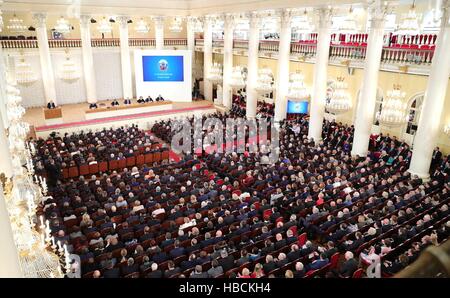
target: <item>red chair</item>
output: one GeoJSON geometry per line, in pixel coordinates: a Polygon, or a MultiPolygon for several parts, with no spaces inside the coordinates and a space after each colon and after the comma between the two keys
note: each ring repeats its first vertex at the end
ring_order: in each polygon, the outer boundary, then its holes
{"type": "Polygon", "coordinates": [[[104,161],[102,162],[100,162],[99,165],[99,172],[104,172],[108,171],[108,162],[104,161]]]}
{"type": "Polygon", "coordinates": [[[141,166],[141,165],[145,164],[145,156],[143,155],[138,155],[136,158],[136,164],[137,166],[141,166]]]}
{"type": "Polygon", "coordinates": [[[333,269],[337,267],[340,256],[339,252],[337,252],[331,256],[330,261],[330,265],[331,263],[330,269],[333,269]]]}
{"type": "Polygon", "coordinates": [[[110,170],[114,170],[118,169],[118,161],[116,160],[113,160],[109,161],[109,168],[110,170]]]}
{"type": "Polygon", "coordinates": [[[89,167],[89,173],[92,174],[97,174],[99,171],[99,167],[98,163],[94,163],[96,164],[90,164],[89,167]]]}
{"type": "Polygon", "coordinates": [[[125,159],[120,159],[122,160],[118,160],[118,168],[121,169],[125,168],[127,163],[127,160],[125,159]]]}
{"type": "Polygon", "coordinates": [[[303,246],[306,242],[307,238],[307,234],[306,233],[302,233],[302,234],[298,236],[298,244],[299,246],[303,246]]]}
{"type": "Polygon", "coordinates": [[[64,180],[65,179],[69,178],[69,170],[68,168],[64,168],[62,171],[63,175],[64,180]]]}
{"type": "Polygon", "coordinates": [[[81,176],[88,175],[89,173],[89,166],[87,165],[81,165],[79,168],[79,173],[81,176]]]}
{"type": "Polygon", "coordinates": [[[159,152],[157,152],[153,154],[153,161],[156,162],[160,162],[161,160],[161,153],[159,152]]]}
{"type": "Polygon", "coordinates": [[[153,155],[152,153],[149,153],[145,154],[145,163],[148,164],[152,163],[153,161],[153,155]]]}
{"type": "Polygon", "coordinates": [[[132,167],[136,164],[136,160],[135,156],[130,156],[132,157],[127,157],[126,160],[126,166],[128,167],[132,167]]]}
{"type": "Polygon", "coordinates": [[[168,160],[169,158],[169,151],[167,150],[163,152],[162,152],[161,156],[162,160],[168,160]]]}
{"type": "Polygon", "coordinates": [[[357,270],[353,273],[352,278],[362,278],[362,276],[364,272],[364,270],[360,268],[360,269],[357,270]]]}

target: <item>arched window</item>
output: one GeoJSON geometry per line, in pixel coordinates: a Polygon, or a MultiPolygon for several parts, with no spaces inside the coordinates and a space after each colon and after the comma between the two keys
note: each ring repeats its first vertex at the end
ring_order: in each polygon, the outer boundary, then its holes
{"type": "Polygon", "coordinates": [[[412,97],[408,103],[408,107],[409,111],[408,113],[409,117],[408,118],[408,122],[405,128],[405,133],[414,136],[417,130],[418,124],[420,117],[422,107],[424,98],[424,93],[419,93],[412,97]]]}

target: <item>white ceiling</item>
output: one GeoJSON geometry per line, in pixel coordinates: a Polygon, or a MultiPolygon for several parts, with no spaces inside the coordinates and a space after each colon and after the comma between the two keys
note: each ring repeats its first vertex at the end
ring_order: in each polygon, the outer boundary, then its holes
{"type": "Polygon", "coordinates": [[[155,15],[155,14],[168,15],[196,15],[227,12],[241,12],[255,10],[261,10],[281,8],[311,7],[322,5],[330,5],[337,6],[345,4],[365,3],[369,0],[135,0],[131,1],[117,0],[5,0],[1,10],[8,11],[36,11],[59,14],[63,13],[71,9],[79,9],[81,13],[102,14],[155,15]]]}

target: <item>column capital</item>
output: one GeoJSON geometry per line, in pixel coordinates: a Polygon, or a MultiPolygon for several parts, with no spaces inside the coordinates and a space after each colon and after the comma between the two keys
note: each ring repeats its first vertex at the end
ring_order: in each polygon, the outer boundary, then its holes
{"type": "Polygon", "coordinates": [[[314,11],[315,15],[316,14],[318,18],[318,22],[319,28],[330,28],[332,24],[333,10],[333,8],[331,7],[321,7],[314,9],[314,11]]]}
{"type": "Polygon", "coordinates": [[[128,22],[131,18],[128,16],[123,15],[121,16],[117,16],[116,19],[118,22],[120,27],[123,28],[127,28],[128,26],[128,22]]]}
{"type": "Polygon", "coordinates": [[[292,10],[288,9],[277,10],[276,15],[280,18],[280,22],[281,28],[290,27],[291,27],[292,20],[294,16],[294,14],[292,10]]]}
{"type": "Polygon", "coordinates": [[[441,28],[446,28],[450,27],[450,0],[443,0],[442,5],[441,24],[441,28]]]}
{"type": "Polygon", "coordinates": [[[165,17],[163,16],[155,16],[151,18],[155,24],[155,27],[158,29],[160,29],[164,27],[164,23],[165,17]]]}
{"type": "Polygon", "coordinates": [[[370,28],[381,29],[383,29],[387,14],[389,13],[390,8],[388,4],[388,2],[381,3],[381,1],[376,1],[371,5],[369,6],[370,16],[370,24],[371,24],[370,28]]]}
{"type": "Polygon", "coordinates": [[[249,23],[249,27],[252,28],[260,28],[261,26],[261,15],[257,12],[250,12],[246,14],[247,19],[248,17],[249,23]]]}
{"type": "Polygon", "coordinates": [[[47,14],[42,12],[37,12],[32,14],[32,17],[37,27],[46,27],[46,20],[47,14]]]}
{"type": "Polygon", "coordinates": [[[89,27],[91,18],[91,15],[80,15],[80,25],[83,27],[89,27]]]}

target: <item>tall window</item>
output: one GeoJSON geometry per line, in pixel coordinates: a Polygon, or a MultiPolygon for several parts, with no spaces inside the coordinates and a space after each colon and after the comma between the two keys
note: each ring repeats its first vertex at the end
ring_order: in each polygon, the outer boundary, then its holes
{"type": "Polygon", "coordinates": [[[409,105],[409,113],[408,122],[406,128],[406,133],[411,135],[415,135],[420,117],[423,101],[424,97],[423,93],[413,97],[410,101],[408,107],[409,105]]]}

